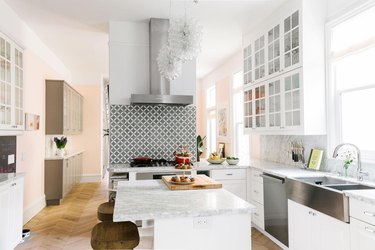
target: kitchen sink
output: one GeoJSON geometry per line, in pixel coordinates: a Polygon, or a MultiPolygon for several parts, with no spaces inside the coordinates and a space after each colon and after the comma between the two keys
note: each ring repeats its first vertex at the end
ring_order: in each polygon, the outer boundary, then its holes
{"type": "Polygon", "coordinates": [[[354,190],[371,189],[375,189],[375,187],[367,186],[368,185],[354,184],[349,184],[345,185],[330,185],[326,187],[334,189],[341,191],[350,190],[354,190]]]}
{"type": "Polygon", "coordinates": [[[349,200],[343,191],[348,190],[375,189],[375,187],[365,185],[336,178],[328,177],[302,177],[298,178],[287,178],[285,184],[286,182],[287,197],[291,200],[321,212],[335,218],[348,223],[349,221],[349,200]]]}
{"type": "Polygon", "coordinates": [[[301,177],[299,178],[295,178],[298,180],[309,183],[318,185],[322,185],[326,186],[331,185],[352,184],[356,184],[356,183],[336,178],[328,177],[301,177]]]}

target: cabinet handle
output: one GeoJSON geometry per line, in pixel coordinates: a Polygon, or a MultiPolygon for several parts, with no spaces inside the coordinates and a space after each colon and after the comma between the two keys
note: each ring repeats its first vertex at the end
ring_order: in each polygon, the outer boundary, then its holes
{"type": "Polygon", "coordinates": [[[225,174],[228,176],[232,176],[234,174],[230,173],[225,174]]]}
{"type": "Polygon", "coordinates": [[[375,230],[368,227],[365,227],[365,230],[371,233],[375,233],[375,230]]]}
{"type": "Polygon", "coordinates": [[[309,211],[309,215],[316,216],[317,214],[312,211],[309,211]]]}
{"type": "Polygon", "coordinates": [[[259,191],[255,190],[254,189],[254,193],[259,194],[259,191]]]}
{"type": "Polygon", "coordinates": [[[371,212],[365,211],[364,210],[364,214],[368,216],[375,217],[375,214],[371,212]]]}

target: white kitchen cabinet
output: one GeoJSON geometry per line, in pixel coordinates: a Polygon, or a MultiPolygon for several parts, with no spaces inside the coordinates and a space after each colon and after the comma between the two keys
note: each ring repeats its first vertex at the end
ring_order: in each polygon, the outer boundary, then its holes
{"type": "Polygon", "coordinates": [[[244,74],[245,110],[244,119],[245,133],[280,134],[307,135],[326,134],[325,95],[325,32],[324,34],[326,4],[324,0],[309,1],[305,0],[292,0],[285,3],[268,19],[253,32],[243,36],[244,52],[244,74]],[[263,114],[256,111],[263,112],[262,106],[255,107],[255,87],[266,86],[265,93],[265,119],[263,120],[263,114]],[[262,64],[260,37],[265,37],[265,76],[261,77],[260,68],[262,64]],[[280,81],[280,93],[272,92],[280,81]],[[250,93],[253,99],[246,98],[250,93]]]}
{"type": "Polygon", "coordinates": [[[13,249],[19,244],[22,238],[23,216],[23,177],[19,177],[13,181],[4,184],[0,184],[0,222],[0,249],[8,250],[13,249]]]}
{"type": "Polygon", "coordinates": [[[256,207],[256,211],[254,213],[252,217],[252,223],[258,227],[259,229],[263,230],[265,229],[264,218],[264,211],[263,182],[263,178],[261,177],[262,171],[257,170],[252,168],[253,169],[249,169],[248,186],[248,201],[256,207]]]}
{"type": "Polygon", "coordinates": [[[23,50],[4,34],[0,33],[0,130],[2,130],[1,134],[5,135],[20,134],[23,129],[24,131],[24,110],[23,65],[23,50]]]}
{"type": "Polygon", "coordinates": [[[245,200],[247,196],[246,169],[221,169],[217,170],[211,170],[211,177],[222,184],[224,189],[225,189],[239,197],[245,200]]]}
{"type": "Polygon", "coordinates": [[[288,200],[288,210],[289,232],[289,249],[294,250],[317,250],[315,249],[324,250],[350,250],[350,229],[348,224],[310,208],[290,200],[288,200]]]}
{"type": "Polygon", "coordinates": [[[82,132],[83,103],[83,97],[75,90],[68,84],[64,81],[60,80],[46,80],[46,134],[54,134],[52,135],[61,134],[67,135],[74,134],[78,134],[82,132]]]}
{"type": "Polygon", "coordinates": [[[373,250],[375,245],[375,205],[361,201],[356,199],[350,198],[349,207],[350,205],[350,226],[351,250],[373,250]]]}

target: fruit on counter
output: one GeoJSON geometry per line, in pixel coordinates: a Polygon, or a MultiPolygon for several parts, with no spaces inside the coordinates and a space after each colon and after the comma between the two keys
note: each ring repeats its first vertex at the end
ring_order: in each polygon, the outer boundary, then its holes
{"type": "Polygon", "coordinates": [[[178,169],[192,169],[192,167],[191,163],[179,163],[175,165],[175,168],[178,169]]]}
{"type": "Polygon", "coordinates": [[[226,158],[221,158],[218,154],[217,152],[214,152],[210,154],[209,160],[219,160],[224,159],[226,158]]]}
{"type": "Polygon", "coordinates": [[[239,160],[239,158],[231,156],[226,157],[227,160],[239,160]]]}

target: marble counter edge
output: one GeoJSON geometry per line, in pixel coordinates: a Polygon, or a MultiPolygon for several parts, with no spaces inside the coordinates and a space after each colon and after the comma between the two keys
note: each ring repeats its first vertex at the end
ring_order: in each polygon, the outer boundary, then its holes
{"type": "Polygon", "coordinates": [[[150,213],[146,214],[140,214],[132,216],[133,215],[127,215],[121,214],[123,215],[114,214],[113,218],[114,222],[128,221],[141,220],[145,220],[164,219],[182,217],[199,217],[206,216],[223,215],[246,214],[252,214],[256,209],[255,205],[249,204],[251,205],[247,208],[237,209],[234,210],[230,209],[221,209],[214,211],[201,211],[185,212],[163,213],[156,213],[154,214],[150,213]]]}
{"type": "Polygon", "coordinates": [[[62,157],[58,156],[46,156],[44,160],[62,160],[67,159],[76,155],[80,154],[84,152],[84,150],[79,150],[77,151],[71,152],[66,155],[62,157]]]}
{"type": "Polygon", "coordinates": [[[21,172],[22,173],[1,173],[0,176],[0,186],[1,186],[16,180],[20,178],[24,178],[26,174],[21,172]],[[3,175],[9,175],[5,177],[7,179],[4,179],[3,175]]]}

